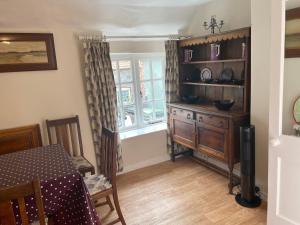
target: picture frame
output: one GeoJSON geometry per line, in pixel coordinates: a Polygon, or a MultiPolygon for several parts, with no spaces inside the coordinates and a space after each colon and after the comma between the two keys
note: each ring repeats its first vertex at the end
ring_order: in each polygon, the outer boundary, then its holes
{"type": "Polygon", "coordinates": [[[28,71],[51,70],[56,70],[57,66],[55,50],[53,34],[51,33],[0,33],[0,72],[11,72],[28,71]]]}
{"type": "Polygon", "coordinates": [[[286,11],[286,24],[285,43],[285,58],[295,58],[300,57],[300,6],[299,8],[291,9],[286,11]]]}

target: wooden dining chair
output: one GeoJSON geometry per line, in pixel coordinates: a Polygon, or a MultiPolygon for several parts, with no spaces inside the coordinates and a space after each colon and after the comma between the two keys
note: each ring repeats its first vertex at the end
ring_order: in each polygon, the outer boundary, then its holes
{"type": "Polygon", "coordinates": [[[46,120],[47,132],[48,134],[49,144],[61,144],[68,153],[72,157],[72,161],[77,170],[84,176],[88,173],[95,174],[95,169],[93,165],[84,157],[82,141],[78,114],[74,117],[67,118],[52,120],[46,120]]]}
{"type": "Polygon", "coordinates": [[[39,124],[33,124],[33,125],[18,127],[1,130],[0,131],[0,155],[5,154],[6,154],[18,151],[22,151],[27,149],[34,148],[42,146],[42,142],[40,128],[39,124]]]}
{"type": "Polygon", "coordinates": [[[96,207],[108,204],[111,210],[114,210],[112,203],[110,199],[110,195],[112,195],[114,202],[115,207],[118,215],[118,218],[111,222],[106,225],[111,225],[120,222],[124,225],[126,225],[125,221],[120,208],[117,191],[116,180],[116,171],[117,173],[116,162],[118,133],[103,127],[101,137],[100,160],[100,175],[95,175],[84,177],[85,182],[87,186],[92,199],[96,207]],[[105,202],[97,203],[101,198],[106,198],[105,202]]]}
{"type": "Polygon", "coordinates": [[[29,225],[29,220],[26,211],[25,201],[25,197],[34,195],[35,199],[36,206],[38,210],[38,221],[40,225],[46,225],[45,214],[44,209],[41,192],[40,183],[39,179],[37,179],[32,182],[27,184],[24,184],[8,188],[4,188],[0,189],[0,225],[15,225],[16,221],[11,202],[13,200],[17,200],[21,221],[23,225],[29,225]]]}

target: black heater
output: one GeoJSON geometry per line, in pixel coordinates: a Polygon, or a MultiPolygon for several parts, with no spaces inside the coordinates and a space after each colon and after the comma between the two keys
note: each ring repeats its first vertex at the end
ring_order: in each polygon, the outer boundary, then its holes
{"type": "Polygon", "coordinates": [[[255,129],[252,125],[250,126],[244,126],[240,127],[240,158],[241,176],[240,174],[241,180],[241,193],[237,194],[235,198],[237,203],[245,207],[253,208],[259,206],[262,200],[257,196],[256,192],[255,181],[255,129]]]}

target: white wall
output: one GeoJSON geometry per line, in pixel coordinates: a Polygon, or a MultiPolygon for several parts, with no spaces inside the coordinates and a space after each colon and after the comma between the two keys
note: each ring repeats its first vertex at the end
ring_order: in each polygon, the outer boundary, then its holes
{"type": "Polygon", "coordinates": [[[110,41],[110,47],[111,53],[142,53],[165,52],[164,47],[164,41],[159,40],[153,41],[143,41],[139,40],[141,41],[110,41]]]}
{"type": "MultiPolygon", "coordinates": [[[[77,43],[74,37],[72,30],[64,28],[62,29],[57,28],[55,29],[42,30],[17,28],[10,32],[50,32],[54,34],[55,45],[58,68],[58,70],[46,71],[0,73],[0,100],[1,104],[0,117],[0,129],[15,127],[36,123],[40,123],[42,130],[42,135],[45,145],[47,142],[44,119],[52,119],[65,117],[77,114],[79,115],[85,155],[91,162],[95,164],[94,150],[85,99],[77,43]]],[[[2,32],[9,32],[7,30],[2,32]]]]}
{"type": "Polygon", "coordinates": [[[252,26],[252,53],[251,72],[252,78],[251,87],[251,123],[255,125],[256,129],[256,182],[263,190],[263,192],[267,192],[267,180],[268,157],[268,105],[269,107],[268,85],[269,77],[265,75],[268,74],[268,47],[269,37],[264,34],[270,23],[268,16],[269,10],[266,3],[268,1],[242,0],[226,0],[220,1],[216,0],[200,7],[191,24],[184,32],[188,34],[201,35],[209,34],[209,31],[205,31],[202,25],[204,21],[208,21],[212,15],[216,15],[218,21],[223,19],[225,23],[223,31],[252,26]]]}
{"type": "Polygon", "coordinates": [[[188,34],[201,35],[210,34],[210,31],[206,31],[203,26],[204,21],[210,22],[211,15],[216,15],[217,21],[224,20],[224,25],[222,31],[246,27],[250,26],[251,22],[250,7],[250,0],[216,0],[211,2],[210,2],[198,7],[197,12],[194,17],[189,27],[186,28],[184,32],[188,34]]]}
{"type": "Polygon", "coordinates": [[[124,169],[123,173],[131,171],[140,168],[156,164],[171,159],[167,153],[166,145],[167,147],[166,135],[166,131],[164,130],[130,138],[122,140],[122,149],[123,153],[124,169]]]}

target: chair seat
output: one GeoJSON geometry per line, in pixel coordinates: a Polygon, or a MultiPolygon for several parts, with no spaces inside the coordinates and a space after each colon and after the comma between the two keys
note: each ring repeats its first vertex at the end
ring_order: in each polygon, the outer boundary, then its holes
{"type": "MultiPolygon", "coordinates": [[[[40,225],[40,222],[39,221],[35,221],[31,223],[29,224],[31,225],[40,225]]],[[[46,216],[45,221],[46,225],[48,224],[48,219],[46,216]]]]}
{"type": "Polygon", "coordinates": [[[101,174],[102,175],[93,175],[85,177],[84,178],[85,183],[89,191],[90,195],[93,195],[105,190],[106,190],[112,187],[111,183],[109,182],[105,176],[101,174]]]}
{"type": "Polygon", "coordinates": [[[76,169],[80,172],[92,171],[94,167],[93,166],[89,161],[82,156],[74,156],[73,158],[72,156],[72,161],[76,169]]]}

